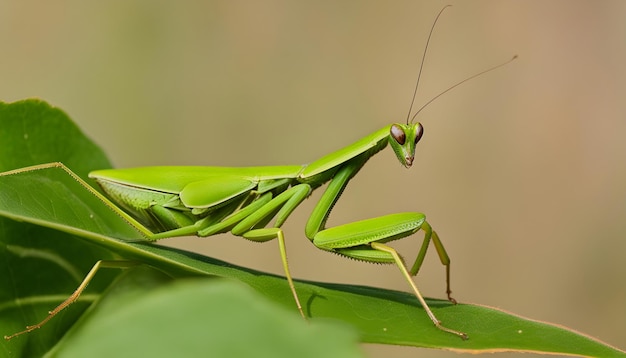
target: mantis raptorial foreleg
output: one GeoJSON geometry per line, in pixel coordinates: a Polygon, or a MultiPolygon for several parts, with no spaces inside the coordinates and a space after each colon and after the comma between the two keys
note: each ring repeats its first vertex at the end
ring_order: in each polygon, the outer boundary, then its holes
{"type": "Polygon", "coordinates": [[[339,169],[331,181],[315,209],[307,225],[307,235],[318,248],[338,253],[359,260],[378,263],[395,263],[409,284],[424,309],[436,327],[443,331],[457,335],[464,339],[469,338],[465,333],[447,328],[441,324],[427,304],[411,277],[415,275],[421,266],[431,239],[435,245],[441,261],[446,266],[447,286],[448,297],[452,302],[457,303],[450,296],[449,272],[450,260],[438,237],[426,221],[424,215],[419,213],[400,213],[359,221],[325,229],[324,226],[332,208],[340,196],[350,180],[361,168],[370,157],[366,155],[362,155],[351,160],[339,169]],[[422,246],[410,274],[403,261],[395,250],[384,243],[406,237],[415,233],[421,229],[426,233],[422,246]]]}
{"type": "Polygon", "coordinates": [[[411,277],[403,261],[396,250],[384,244],[375,242],[371,244],[373,249],[389,253],[394,259],[394,261],[410,285],[413,291],[428,315],[438,329],[450,333],[460,336],[464,340],[468,339],[467,334],[462,332],[451,329],[444,326],[441,323],[430,309],[411,277]]]}

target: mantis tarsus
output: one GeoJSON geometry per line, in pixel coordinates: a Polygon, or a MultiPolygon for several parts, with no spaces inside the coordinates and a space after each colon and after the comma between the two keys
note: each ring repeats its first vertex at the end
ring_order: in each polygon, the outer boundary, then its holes
{"type": "MultiPolygon", "coordinates": [[[[411,277],[418,273],[431,241],[435,247],[440,260],[446,269],[446,291],[449,301],[456,302],[450,295],[450,260],[439,238],[422,213],[409,212],[392,214],[327,228],[325,223],[333,207],[349,182],[370,158],[389,145],[402,165],[409,169],[413,164],[416,146],[425,131],[421,123],[414,121],[416,115],[436,98],[465,81],[505,64],[501,64],[461,81],[433,98],[412,116],[410,108],[406,123],[389,125],[339,150],[329,154],[307,165],[254,167],[152,167],[98,170],[89,174],[118,206],[114,210],[128,212],[146,227],[138,228],[146,234],[148,240],[157,240],[176,236],[195,235],[203,237],[229,232],[253,241],[262,242],[277,239],[286,277],[300,314],[307,319],[295,289],[287,261],[284,233],[281,227],[295,209],[316,189],[329,183],[309,218],[305,228],[305,235],[317,248],[366,262],[396,264],[434,325],[441,330],[467,339],[467,334],[443,326],[428,306],[411,277]],[[395,249],[386,243],[407,237],[420,230],[424,231],[423,243],[411,268],[407,267],[395,249]]],[[[76,300],[98,268],[109,263],[98,263],[72,296],[52,311],[44,321],[5,338],[9,339],[40,327],[57,313],[76,300]]],[[[124,268],[124,263],[111,265],[124,268]]],[[[435,19],[428,40],[436,23],[435,19]]]]}

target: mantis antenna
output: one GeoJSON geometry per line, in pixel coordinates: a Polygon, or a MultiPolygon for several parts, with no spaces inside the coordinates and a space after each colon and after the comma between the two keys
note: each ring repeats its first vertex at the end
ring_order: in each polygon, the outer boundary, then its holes
{"type": "Polygon", "coordinates": [[[464,83],[468,81],[500,67],[504,66],[517,59],[518,55],[514,55],[511,59],[482,71],[464,79],[446,89],[432,98],[416,111],[412,117],[411,115],[412,109],[414,104],[419,84],[424,63],[432,34],[439,18],[445,9],[453,5],[446,5],[439,13],[434,21],[429,34],[424,52],[421,61],[415,88],[413,96],[407,117],[407,124],[412,123],[420,112],[430,104],[444,94],[464,83]]]}
{"type": "Polygon", "coordinates": [[[415,100],[419,84],[424,63],[429,46],[430,40],[432,36],[435,27],[437,23],[439,18],[446,8],[453,6],[451,5],[445,5],[440,11],[434,21],[432,25],[429,33],[424,51],[422,57],[415,87],[414,92],[408,113],[406,123],[409,124],[409,120],[410,118],[412,123],[414,117],[411,119],[411,114],[412,110],[415,100]]]}

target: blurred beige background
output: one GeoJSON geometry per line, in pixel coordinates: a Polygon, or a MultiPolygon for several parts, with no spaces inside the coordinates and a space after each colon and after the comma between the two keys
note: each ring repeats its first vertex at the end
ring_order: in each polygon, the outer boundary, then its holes
{"type": "MultiPolygon", "coordinates": [[[[421,104],[457,81],[518,54],[518,61],[455,89],[425,109],[418,119],[426,127],[413,169],[405,171],[387,150],[371,160],[347,189],[328,223],[332,225],[399,211],[423,211],[440,234],[452,259],[452,286],[457,300],[495,306],[529,317],[565,325],[626,349],[626,100],[626,1],[611,1],[327,1],[88,1],[64,0],[52,2],[0,1],[0,100],[11,101],[37,96],[65,110],[96,142],[103,146],[117,166],[174,165],[222,165],[241,166],[307,163],[393,121],[404,121],[428,30],[442,5],[453,3],[438,24],[425,66],[418,100],[421,104]]],[[[291,271],[298,278],[409,290],[396,268],[349,261],[317,250],[303,236],[303,226],[319,193],[315,194],[286,224],[291,271]]],[[[259,245],[224,235],[209,239],[176,239],[167,242],[239,264],[282,274],[276,243],[259,245]]],[[[444,297],[444,273],[433,250],[416,282],[427,296],[444,297]]],[[[401,356],[457,357],[455,353],[369,345],[365,349],[372,357],[401,356]]],[[[417,238],[396,245],[410,259],[417,253],[417,238]]]]}

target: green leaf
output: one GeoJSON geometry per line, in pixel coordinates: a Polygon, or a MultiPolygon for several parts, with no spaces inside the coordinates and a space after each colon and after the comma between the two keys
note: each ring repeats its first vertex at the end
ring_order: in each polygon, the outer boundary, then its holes
{"type": "MultiPolygon", "coordinates": [[[[41,167],[37,170],[7,171],[47,162],[62,162],[83,179],[90,170],[109,167],[101,151],[86,139],[63,113],[39,101],[29,101],[0,105],[0,140],[7,149],[0,156],[0,201],[0,244],[1,274],[10,279],[0,282],[0,313],[3,317],[2,334],[10,334],[44,318],[47,311],[62,301],[77,286],[80,279],[98,259],[122,258],[142,262],[174,278],[197,276],[213,278],[193,289],[166,282],[158,284],[159,290],[134,284],[136,294],[107,295],[106,301],[97,298],[121,270],[101,270],[80,301],[53,319],[41,329],[1,344],[0,356],[21,356],[42,355],[57,343],[79,315],[80,320],[60,342],[54,353],[60,355],[74,351],[83,356],[90,351],[78,351],[84,347],[97,347],[99,338],[114,343],[126,336],[134,338],[137,346],[154,344],[152,337],[168,337],[168,343],[178,347],[191,345],[200,330],[206,336],[216,337],[237,311],[251,323],[266,325],[264,331],[306,325],[299,317],[285,278],[236,266],[204,256],[137,241],[142,235],[128,224],[129,220],[111,210],[108,202],[92,189],[81,184],[71,173],[58,166],[41,167]],[[253,293],[236,288],[226,296],[217,293],[216,301],[207,297],[204,306],[194,300],[210,291],[215,295],[222,282],[215,277],[229,278],[248,285],[285,311],[268,315],[281,317],[271,324],[245,298],[253,293]],[[156,321],[169,315],[188,320],[193,330],[156,321]],[[283,321],[283,316],[296,319],[293,323],[283,321]],[[96,303],[85,313],[85,305],[92,302],[96,303]],[[113,326],[107,317],[116,317],[113,326]],[[182,296],[168,297],[180,291],[182,296]]],[[[324,321],[340,331],[345,322],[353,327],[364,342],[408,345],[473,352],[512,350],[595,356],[626,356],[622,351],[565,328],[526,319],[491,308],[433,300],[427,300],[435,314],[449,327],[469,333],[470,339],[466,341],[436,329],[412,294],[360,286],[340,285],[298,281],[295,287],[313,324],[324,321]]],[[[297,338],[286,335],[281,348],[290,347],[297,338]]],[[[321,347],[326,346],[328,337],[322,338],[314,343],[321,347]]],[[[241,336],[240,345],[252,344],[250,339],[241,336]]],[[[351,333],[344,331],[343,336],[348,341],[351,333]]],[[[263,303],[265,299],[258,297],[251,300],[263,303]]]]}
{"type": "Polygon", "coordinates": [[[239,283],[223,280],[181,280],[168,284],[163,284],[169,280],[163,273],[145,268],[134,269],[122,278],[84,318],[69,332],[52,352],[60,357],[174,357],[181,356],[196,357],[354,357],[361,356],[358,349],[356,333],[348,327],[319,321],[308,324],[288,310],[258,296],[257,292],[239,283]],[[214,325],[219,325],[218,329],[210,329],[214,325]],[[154,326],[158,329],[145,329],[154,326]]]}
{"type": "MultiPolygon", "coordinates": [[[[112,259],[118,257],[108,249],[98,246],[87,240],[77,240],[63,232],[0,217],[0,298],[1,336],[22,330],[26,325],[37,322],[46,317],[48,311],[63,300],[75,289],[91,266],[99,259],[112,259]]],[[[86,176],[91,169],[111,166],[100,149],[84,136],[62,111],[37,100],[27,100],[9,104],[0,103],[0,171],[4,171],[60,159],[71,165],[79,175],[86,176]]],[[[92,292],[102,292],[119,272],[103,271],[90,285],[90,290],[81,300],[53,320],[36,334],[28,335],[26,339],[0,343],[0,356],[25,357],[40,356],[56,343],[81,314],[98,297],[92,292]]],[[[3,198],[1,204],[19,208],[19,203],[3,198]]],[[[10,192],[10,188],[0,185],[0,196],[10,192]]],[[[44,194],[41,200],[47,200],[44,194]]]]}

